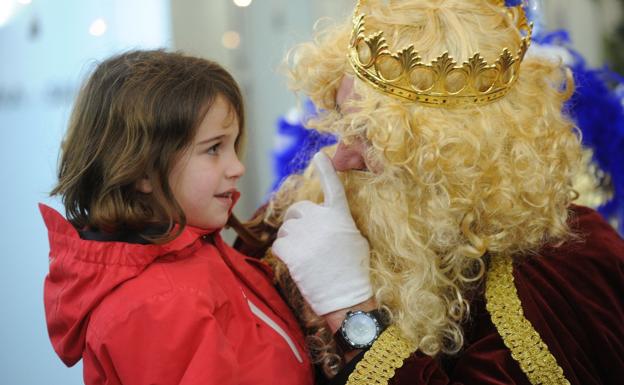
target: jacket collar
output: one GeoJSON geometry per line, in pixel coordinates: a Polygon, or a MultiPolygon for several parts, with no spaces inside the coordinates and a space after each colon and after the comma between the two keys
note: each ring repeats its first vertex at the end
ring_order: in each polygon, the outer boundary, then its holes
{"type": "Polygon", "coordinates": [[[191,245],[203,236],[219,232],[212,229],[202,229],[191,226],[186,226],[178,237],[164,244],[145,244],[114,241],[103,242],[95,240],[82,239],[78,231],[62,215],[52,208],[43,204],[39,204],[40,211],[47,227],[50,244],[50,254],[54,256],[62,254],[73,254],[77,259],[87,262],[127,266],[144,266],[149,264],[159,257],[164,255],[181,251],[191,245]]]}

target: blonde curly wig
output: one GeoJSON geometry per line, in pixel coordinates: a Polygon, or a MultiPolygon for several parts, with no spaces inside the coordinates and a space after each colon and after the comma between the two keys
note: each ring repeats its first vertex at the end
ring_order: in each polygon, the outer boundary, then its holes
{"type": "MultiPolygon", "coordinates": [[[[470,293],[483,279],[488,257],[499,255],[520,255],[536,251],[543,244],[562,240],[568,236],[568,207],[575,195],[571,181],[579,166],[581,151],[578,131],[563,110],[563,104],[574,91],[571,75],[559,63],[528,55],[522,64],[519,80],[505,97],[488,105],[465,108],[432,108],[390,96],[355,78],[354,90],[358,97],[347,102],[349,113],[340,114],[335,107],[336,91],[345,75],[354,76],[347,58],[347,49],[353,23],[349,19],[342,23],[328,26],[318,31],[315,40],[295,47],[288,56],[290,87],[310,97],[320,111],[318,117],[306,123],[312,128],[337,134],[347,143],[359,137],[369,144],[367,156],[384,167],[381,173],[350,171],[341,174],[355,221],[372,248],[370,271],[377,302],[389,311],[392,321],[419,350],[428,355],[456,353],[463,345],[462,323],[469,313],[470,293]]],[[[487,0],[398,0],[388,1],[368,1],[363,10],[367,15],[367,31],[383,31],[393,52],[412,43],[426,63],[447,51],[454,58],[468,58],[478,51],[490,62],[495,62],[504,46],[516,51],[522,38],[513,21],[517,16],[487,0]]],[[[266,217],[269,222],[280,223],[284,210],[293,202],[303,199],[323,201],[318,182],[309,170],[302,175],[292,176],[273,198],[266,217]]],[[[321,361],[330,375],[338,369],[330,335],[308,310],[302,321],[312,336],[326,340],[325,348],[315,348],[317,361],[321,361]]],[[[295,307],[303,306],[302,300],[289,281],[286,270],[277,266],[279,278],[295,307]]]]}

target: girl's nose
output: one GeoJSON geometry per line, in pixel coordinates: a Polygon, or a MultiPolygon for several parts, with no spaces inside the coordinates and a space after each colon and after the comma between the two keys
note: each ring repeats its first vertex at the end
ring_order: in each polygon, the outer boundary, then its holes
{"type": "Polygon", "coordinates": [[[348,145],[341,141],[338,146],[332,161],[335,170],[339,171],[360,170],[365,171],[367,168],[365,157],[366,145],[360,140],[355,140],[354,142],[348,145]]]}
{"type": "Polygon", "coordinates": [[[239,178],[245,173],[245,167],[243,163],[239,160],[238,156],[235,156],[234,162],[229,168],[227,171],[226,176],[231,179],[232,178],[238,179],[239,178]]]}

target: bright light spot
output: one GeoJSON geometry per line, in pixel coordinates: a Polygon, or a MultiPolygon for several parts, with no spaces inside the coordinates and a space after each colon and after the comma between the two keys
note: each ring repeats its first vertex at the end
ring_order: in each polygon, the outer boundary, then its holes
{"type": "Polygon", "coordinates": [[[239,47],[241,40],[239,33],[235,31],[228,31],[223,34],[222,39],[222,43],[225,48],[231,49],[235,49],[239,47]]]}
{"type": "Polygon", "coordinates": [[[105,21],[103,19],[99,18],[95,20],[94,20],[89,28],[89,33],[94,36],[101,36],[105,33],[107,29],[107,25],[105,21]]]}
{"type": "Polygon", "coordinates": [[[237,6],[242,7],[246,7],[250,5],[252,1],[253,0],[233,0],[234,4],[237,6]]]}
{"type": "Polygon", "coordinates": [[[18,4],[19,3],[22,5],[28,5],[32,3],[32,0],[18,0],[18,4]]]}
{"type": "Polygon", "coordinates": [[[0,0],[0,27],[7,23],[9,20],[13,15],[15,10],[15,4],[14,0],[0,0]]]}

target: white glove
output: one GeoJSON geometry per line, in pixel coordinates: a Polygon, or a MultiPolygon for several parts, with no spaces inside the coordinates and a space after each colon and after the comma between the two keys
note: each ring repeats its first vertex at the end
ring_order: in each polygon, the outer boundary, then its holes
{"type": "Polygon", "coordinates": [[[320,152],[314,156],[313,161],[323,189],[325,202],[322,206],[309,201],[300,201],[289,207],[272,248],[273,253],[286,264],[294,281],[305,299],[316,314],[322,315],[361,303],[372,297],[372,289],[369,276],[369,246],[367,240],[361,235],[354,222],[349,209],[343,186],[334,169],[330,159],[324,153],[320,152]]]}

